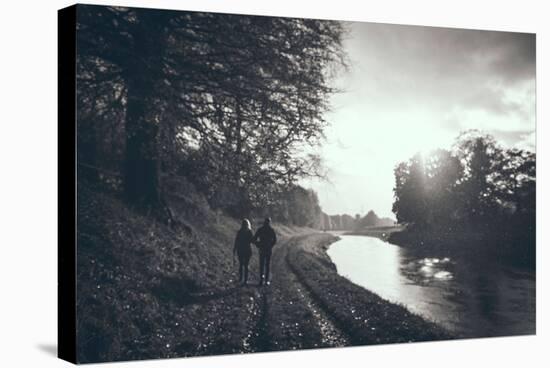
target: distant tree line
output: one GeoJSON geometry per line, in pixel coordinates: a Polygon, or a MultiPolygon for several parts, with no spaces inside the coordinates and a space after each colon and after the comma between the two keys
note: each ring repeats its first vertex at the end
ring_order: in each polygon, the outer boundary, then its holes
{"type": "Polygon", "coordinates": [[[345,30],[340,22],[321,20],[170,11],[131,8],[87,6],[79,6],[77,18],[77,108],[78,170],[79,178],[118,187],[130,205],[148,208],[162,206],[165,177],[184,176],[203,193],[212,207],[222,209],[234,216],[246,216],[272,209],[285,220],[300,225],[313,224],[320,211],[316,194],[295,184],[302,177],[324,175],[319,157],[305,151],[321,141],[326,123],[323,116],[328,108],[328,97],[335,91],[329,83],[335,74],[346,63],[341,41],[345,30]]]}
{"type": "MultiPolygon", "coordinates": [[[[418,247],[425,242],[462,250],[483,252],[532,265],[534,261],[535,249],[536,160],[535,153],[515,148],[502,148],[492,136],[475,130],[461,133],[450,150],[439,149],[426,156],[418,154],[396,166],[393,210],[399,223],[409,224],[407,233],[419,235],[415,242],[418,247]]],[[[395,234],[395,238],[412,239],[405,234],[395,234]]]]}
{"type": "Polygon", "coordinates": [[[323,230],[339,230],[350,231],[359,230],[371,227],[392,226],[396,222],[389,218],[381,218],[371,209],[367,214],[362,217],[359,213],[354,216],[348,214],[336,215],[329,215],[321,211],[319,222],[317,227],[323,230]]]}

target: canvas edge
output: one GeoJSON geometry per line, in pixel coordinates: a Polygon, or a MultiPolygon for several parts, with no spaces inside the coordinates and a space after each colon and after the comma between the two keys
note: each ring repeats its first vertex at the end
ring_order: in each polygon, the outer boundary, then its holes
{"type": "Polygon", "coordinates": [[[76,18],[77,6],[73,5],[68,7],[58,10],[58,59],[57,63],[58,99],[58,130],[57,134],[58,142],[58,171],[57,175],[58,183],[58,288],[58,358],[77,364],[76,329],[76,184],[76,18]]]}

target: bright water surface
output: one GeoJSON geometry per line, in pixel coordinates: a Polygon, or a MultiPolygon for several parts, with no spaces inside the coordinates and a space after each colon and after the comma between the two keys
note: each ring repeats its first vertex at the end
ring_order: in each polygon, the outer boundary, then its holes
{"type": "Polygon", "coordinates": [[[336,265],[340,275],[390,301],[399,303],[405,306],[411,311],[439,323],[462,336],[491,336],[529,334],[535,333],[535,273],[509,269],[496,264],[472,260],[466,264],[447,258],[432,258],[416,255],[412,250],[394,245],[373,237],[361,236],[341,235],[341,240],[331,245],[328,251],[329,256],[336,265]]]}

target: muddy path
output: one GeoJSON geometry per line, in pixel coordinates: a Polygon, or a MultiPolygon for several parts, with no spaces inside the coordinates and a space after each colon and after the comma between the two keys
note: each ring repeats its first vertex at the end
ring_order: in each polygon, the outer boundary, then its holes
{"type": "Polygon", "coordinates": [[[275,247],[272,258],[272,282],[270,286],[256,287],[260,295],[261,315],[255,328],[257,332],[252,344],[255,351],[270,351],[349,346],[350,341],[347,333],[338,328],[333,319],[300,280],[288,260],[289,247],[303,246],[301,243],[308,241],[309,235],[303,235],[294,237],[275,247]]]}

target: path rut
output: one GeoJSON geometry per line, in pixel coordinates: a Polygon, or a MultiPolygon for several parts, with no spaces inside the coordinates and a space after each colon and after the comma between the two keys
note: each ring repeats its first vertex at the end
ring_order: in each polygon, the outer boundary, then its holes
{"type": "Polygon", "coordinates": [[[294,271],[287,257],[289,246],[300,246],[300,242],[307,241],[307,236],[299,236],[290,239],[279,245],[274,249],[273,259],[272,285],[258,288],[260,298],[261,312],[251,344],[254,351],[265,351],[350,346],[350,339],[347,333],[339,328],[331,316],[316,299],[294,271]]]}

